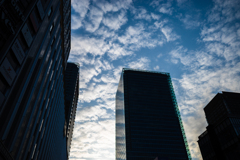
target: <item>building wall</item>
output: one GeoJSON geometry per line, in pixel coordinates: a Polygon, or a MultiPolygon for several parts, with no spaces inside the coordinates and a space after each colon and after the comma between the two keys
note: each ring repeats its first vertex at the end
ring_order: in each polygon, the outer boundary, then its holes
{"type": "Polygon", "coordinates": [[[208,131],[206,131],[201,135],[199,137],[199,141],[198,141],[201,152],[204,159],[209,160],[217,160],[217,158],[211,142],[210,141],[210,137],[208,133],[208,131]]]}
{"type": "MultiPolygon", "coordinates": [[[[162,73],[157,73],[142,71],[137,71],[129,69],[123,69],[124,106],[125,122],[125,131],[126,153],[126,159],[152,160],[157,157],[171,160],[184,159],[191,159],[188,149],[185,145],[184,138],[181,128],[178,115],[175,106],[175,100],[172,94],[172,89],[169,82],[170,74],[162,73]]],[[[118,134],[118,129],[115,133],[118,134]]]]}
{"type": "Polygon", "coordinates": [[[125,126],[125,110],[124,103],[124,89],[123,78],[123,74],[121,74],[121,76],[118,87],[116,95],[116,160],[126,160],[126,143],[125,126]]]}
{"type": "Polygon", "coordinates": [[[1,143],[5,149],[9,152],[13,159],[67,159],[66,148],[66,138],[64,134],[65,113],[64,108],[64,75],[65,69],[64,64],[67,59],[63,54],[69,54],[70,45],[64,43],[62,38],[63,30],[69,32],[70,28],[65,29],[67,21],[63,22],[62,20],[64,17],[62,9],[65,5],[70,5],[71,1],[43,0],[10,0],[12,1],[2,0],[0,6],[1,17],[5,17],[5,19],[1,19],[0,32],[0,37],[3,37],[3,41],[0,41],[0,45],[5,47],[0,47],[0,107],[0,131],[1,143]],[[69,49],[64,52],[63,46],[69,49]],[[13,30],[9,25],[13,24],[13,30]]]}
{"type": "Polygon", "coordinates": [[[240,155],[239,149],[240,147],[239,137],[240,131],[239,126],[240,128],[240,114],[239,105],[240,93],[223,92],[217,94],[207,105],[204,109],[206,116],[207,120],[209,124],[206,131],[208,134],[204,136],[200,134],[198,142],[201,152],[202,156],[204,160],[221,159],[239,159],[240,155]],[[210,147],[211,145],[213,150],[209,150],[206,146],[207,143],[210,147]],[[208,135],[209,138],[205,138],[208,135]]]}
{"type": "Polygon", "coordinates": [[[65,74],[65,111],[66,127],[67,145],[67,151],[68,155],[70,154],[70,150],[73,132],[76,113],[78,101],[79,91],[79,70],[80,66],[77,64],[71,63],[67,63],[67,66],[65,74]]]}

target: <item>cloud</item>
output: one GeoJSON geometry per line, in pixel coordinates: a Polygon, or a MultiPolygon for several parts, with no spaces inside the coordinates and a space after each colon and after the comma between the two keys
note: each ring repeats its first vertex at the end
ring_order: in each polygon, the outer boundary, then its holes
{"type": "Polygon", "coordinates": [[[157,55],[157,58],[159,58],[163,56],[163,54],[161,53],[157,55]]]}
{"type": "Polygon", "coordinates": [[[76,14],[72,14],[71,28],[73,29],[77,29],[81,27],[82,25],[82,21],[85,17],[89,8],[90,0],[82,0],[80,4],[78,0],[72,0],[71,3],[72,8],[76,14]]]}
{"type": "Polygon", "coordinates": [[[167,14],[172,15],[173,9],[171,6],[172,6],[169,0],[167,3],[163,4],[160,5],[159,12],[164,13],[162,14],[167,14]]]}
{"type": "Polygon", "coordinates": [[[128,27],[126,31],[124,36],[120,36],[118,39],[121,43],[126,44],[133,44],[138,42],[139,41],[138,37],[141,38],[143,34],[144,30],[144,26],[141,24],[137,24],[136,26],[132,26],[128,27]]]}
{"type": "Polygon", "coordinates": [[[180,36],[174,33],[172,29],[173,28],[171,28],[167,26],[163,27],[162,26],[161,30],[165,37],[167,41],[167,42],[172,41],[174,41],[180,38],[180,36]]]}
{"type": "Polygon", "coordinates": [[[162,16],[152,13],[151,14],[152,19],[157,20],[159,20],[161,17],[162,16]]]}
{"type": "MultiPolygon", "coordinates": [[[[152,17],[150,14],[148,14],[146,9],[144,8],[137,8],[139,9],[133,8],[132,11],[134,15],[134,18],[137,19],[144,19],[148,21],[150,21],[152,17]]],[[[155,17],[157,17],[156,15],[155,17]]]]}
{"type": "Polygon", "coordinates": [[[240,56],[240,50],[239,52],[240,46],[240,40],[238,35],[238,31],[240,28],[239,24],[235,21],[240,19],[240,18],[236,17],[235,15],[237,14],[240,7],[240,4],[236,3],[236,1],[230,1],[214,1],[215,5],[208,15],[208,19],[209,23],[205,24],[201,31],[201,37],[203,42],[205,42],[207,47],[211,52],[212,53],[224,58],[228,61],[236,61],[236,58],[240,56]]]}
{"type": "Polygon", "coordinates": [[[165,19],[159,22],[159,21],[154,22],[154,25],[157,29],[161,28],[169,22],[167,19],[165,19]]]}
{"type": "MultiPolygon", "coordinates": [[[[76,56],[72,55],[71,56],[69,60],[73,62],[81,62],[80,73],[80,85],[82,89],[87,88],[89,84],[89,83],[92,79],[96,77],[104,71],[108,71],[113,69],[113,65],[108,61],[103,59],[100,57],[85,58],[88,56],[85,56],[81,57],[77,54],[74,55],[76,56]],[[75,58],[76,57],[78,58],[75,58]]],[[[82,100],[82,97],[79,98],[82,100]]],[[[96,79],[95,80],[96,82],[96,79]]]]}
{"type": "Polygon", "coordinates": [[[190,15],[186,14],[188,15],[185,15],[185,17],[181,17],[179,18],[181,22],[182,21],[183,22],[186,29],[194,29],[200,26],[201,23],[200,23],[198,19],[199,19],[198,16],[194,16],[190,15]]]}
{"type": "MultiPolygon", "coordinates": [[[[105,102],[108,102],[109,100],[114,102],[114,99],[113,99],[117,89],[117,85],[112,83],[103,84],[99,83],[96,86],[96,83],[91,83],[87,88],[82,91],[82,99],[81,97],[82,102],[88,102],[88,103],[97,99],[101,99],[105,102]]],[[[105,106],[108,108],[114,109],[114,106],[105,106]]],[[[117,80],[114,81],[117,82],[117,80]]]]}
{"type": "MultiPolygon", "coordinates": [[[[146,48],[144,47],[152,48],[158,45],[162,45],[164,42],[164,41],[163,37],[159,35],[158,37],[152,38],[155,36],[154,33],[155,32],[151,32],[147,29],[145,27],[142,23],[139,23],[134,26],[129,26],[126,31],[124,35],[118,37],[118,41],[128,48],[133,51],[139,50],[141,48],[146,48]]],[[[151,31],[153,31],[152,29],[151,31]]],[[[157,31],[156,29],[155,31],[157,31]]]]}
{"type": "MultiPolygon", "coordinates": [[[[102,71],[98,72],[95,68],[85,67],[81,67],[80,82],[81,89],[82,88],[87,88],[88,84],[93,77],[99,75],[101,72],[102,71]]],[[[79,98],[82,100],[82,97],[79,98]]]]}
{"type": "Polygon", "coordinates": [[[158,7],[160,2],[162,1],[160,0],[153,0],[150,4],[150,6],[157,7],[158,7]]]}
{"type": "Polygon", "coordinates": [[[146,57],[142,57],[140,58],[136,61],[130,62],[128,66],[133,69],[148,69],[149,67],[150,60],[146,57]]]}
{"type": "Polygon", "coordinates": [[[82,21],[79,16],[73,15],[71,17],[71,29],[75,30],[76,29],[80,28],[82,25],[82,21]]]}
{"type": "Polygon", "coordinates": [[[109,2],[104,0],[98,1],[94,0],[91,2],[92,6],[91,4],[90,6],[90,0],[83,0],[80,4],[78,0],[73,0],[71,5],[74,12],[73,11],[72,18],[72,29],[76,30],[77,29],[81,27],[84,27],[86,31],[93,33],[94,32],[98,29],[102,21],[107,26],[112,29],[119,29],[121,25],[125,24],[127,20],[124,13],[130,7],[132,2],[131,0],[127,0],[121,1],[121,3],[117,1],[112,1],[112,3],[109,2]],[[106,16],[105,14],[109,12],[117,12],[119,11],[122,10],[118,16],[116,17],[106,16]],[[114,22],[112,23],[109,22],[114,22]]]}
{"type": "Polygon", "coordinates": [[[71,39],[71,46],[72,50],[70,51],[74,52],[74,50],[76,54],[84,54],[91,53],[93,55],[101,55],[105,54],[106,51],[109,50],[110,47],[103,39],[94,37],[93,38],[82,36],[72,36],[71,39]]]}
{"type": "MultiPolygon", "coordinates": [[[[114,68],[113,67],[109,62],[104,60],[100,59],[96,60],[94,68],[92,67],[84,67],[81,69],[80,80],[80,85],[82,89],[81,97],[80,99],[82,103],[86,102],[88,103],[98,99],[99,100],[104,104],[111,104],[115,102],[115,95],[117,90],[117,86],[119,81],[120,76],[123,66],[119,66],[114,68]],[[89,83],[92,79],[94,82],[89,83]],[[99,76],[100,72],[102,74],[99,76]],[[83,84],[81,86],[81,83],[85,83],[83,84]]],[[[114,110],[115,105],[105,105],[105,109],[106,108],[114,110]]],[[[142,63],[146,61],[142,60],[142,63]]]]}
{"type": "Polygon", "coordinates": [[[158,65],[154,67],[154,70],[159,70],[159,66],[158,65]]]}
{"type": "Polygon", "coordinates": [[[186,0],[177,0],[178,5],[181,6],[186,2],[188,1],[186,0]]]}
{"type": "Polygon", "coordinates": [[[121,57],[128,55],[132,55],[133,53],[133,52],[126,49],[119,44],[113,44],[111,48],[108,50],[108,54],[111,60],[115,60],[121,57]]]}
{"type": "Polygon", "coordinates": [[[106,17],[106,15],[103,20],[103,24],[110,28],[110,29],[117,30],[123,25],[127,22],[126,12],[125,11],[121,11],[120,14],[119,14],[115,16],[111,15],[106,17]]]}
{"type": "Polygon", "coordinates": [[[172,8],[167,8],[166,6],[162,6],[161,8],[160,6],[159,12],[166,14],[170,14],[171,16],[172,12],[172,8]]]}
{"type": "MultiPolygon", "coordinates": [[[[79,159],[79,158],[91,160],[100,160],[104,159],[109,160],[114,159],[114,150],[114,146],[111,145],[115,143],[115,120],[111,119],[113,120],[90,121],[86,122],[82,122],[78,120],[76,120],[75,125],[71,147],[71,150],[70,159],[79,159]]],[[[78,111],[77,113],[77,117],[81,117],[82,113],[78,111]]],[[[85,112],[86,114],[91,113],[91,111],[87,112],[85,112]]]]}
{"type": "Polygon", "coordinates": [[[119,66],[117,67],[111,71],[106,74],[102,75],[102,77],[100,79],[103,81],[101,82],[108,83],[113,83],[117,85],[118,85],[118,84],[122,70],[122,68],[124,68],[123,66],[119,66]]]}
{"type": "Polygon", "coordinates": [[[110,38],[110,41],[112,39],[116,39],[117,35],[114,30],[110,30],[109,28],[105,26],[101,26],[101,27],[97,29],[94,33],[94,35],[99,36],[103,39],[101,40],[104,40],[110,38]]]}
{"type": "Polygon", "coordinates": [[[77,116],[75,120],[75,121],[79,122],[83,122],[96,121],[100,119],[112,119],[114,116],[110,114],[107,113],[107,107],[106,109],[105,105],[99,104],[100,105],[89,106],[78,108],[77,113],[78,115],[82,115],[81,116],[77,116]]]}
{"type": "Polygon", "coordinates": [[[148,11],[144,8],[136,8],[132,7],[131,10],[132,8],[131,12],[134,14],[134,18],[136,19],[140,19],[141,21],[141,19],[145,20],[150,21],[153,19],[154,20],[158,20],[162,17],[158,14],[154,13],[148,13],[148,11]]]}
{"type": "Polygon", "coordinates": [[[185,66],[190,67],[189,70],[194,70],[199,68],[200,67],[205,69],[209,69],[207,68],[212,66],[216,67],[219,67],[223,65],[224,64],[222,59],[213,55],[205,48],[204,50],[190,51],[182,46],[181,46],[176,49],[172,50],[169,54],[171,55],[173,61],[176,60],[181,63],[185,66]]]}
{"type": "Polygon", "coordinates": [[[178,35],[174,32],[172,27],[170,26],[172,25],[167,24],[170,22],[166,19],[163,20],[159,22],[158,21],[154,22],[154,26],[156,29],[160,29],[165,38],[165,39],[167,42],[174,41],[181,38],[180,37],[179,35],[178,35]]]}
{"type": "Polygon", "coordinates": [[[150,3],[150,7],[151,6],[155,8],[157,8],[157,10],[161,13],[165,14],[172,15],[173,9],[171,2],[172,4],[172,0],[165,1],[159,0],[154,0],[150,3]],[[167,3],[164,3],[165,2],[167,3]]]}
{"type": "Polygon", "coordinates": [[[214,0],[214,6],[208,13],[208,22],[216,22],[227,23],[235,20],[240,18],[239,15],[239,11],[240,5],[238,1],[234,0],[230,0],[226,1],[222,0],[214,0]]]}
{"type": "Polygon", "coordinates": [[[87,15],[87,17],[88,19],[84,21],[86,31],[92,32],[96,31],[99,27],[99,26],[102,21],[103,17],[103,11],[97,8],[97,7],[92,6],[90,7],[90,11],[87,15]]]}
{"type": "Polygon", "coordinates": [[[104,13],[111,12],[116,12],[122,9],[123,9],[127,10],[131,5],[132,4],[132,0],[125,0],[119,1],[111,0],[110,2],[103,0],[94,0],[94,2],[104,13]]]}

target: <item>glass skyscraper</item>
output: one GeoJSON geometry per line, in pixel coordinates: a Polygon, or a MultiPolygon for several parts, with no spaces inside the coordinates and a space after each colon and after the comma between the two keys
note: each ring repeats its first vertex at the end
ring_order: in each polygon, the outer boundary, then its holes
{"type": "Polygon", "coordinates": [[[47,159],[56,160],[68,158],[67,147],[67,126],[65,116],[65,99],[64,88],[65,70],[67,66],[67,60],[70,52],[71,22],[71,0],[0,0],[0,12],[1,16],[0,23],[0,159],[47,159]]]}
{"type": "Polygon", "coordinates": [[[156,157],[159,160],[182,160],[191,159],[185,134],[175,96],[171,80],[170,73],[154,72],[139,70],[127,69],[123,68],[116,96],[116,160],[154,160],[156,157]]]}

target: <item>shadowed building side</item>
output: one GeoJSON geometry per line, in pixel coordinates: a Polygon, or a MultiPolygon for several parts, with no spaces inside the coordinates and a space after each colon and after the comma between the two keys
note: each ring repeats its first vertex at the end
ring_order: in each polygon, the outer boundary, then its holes
{"type": "Polygon", "coordinates": [[[64,78],[65,74],[65,68],[70,50],[71,18],[71,0],[1,0],[0,5],[0,103],[0,159],[57,159],[67,159],[67,146],[64,126],[65,122],[64,78]]]}
{"type": "Polygon", "coordinates": [[[181,160],[191,159],[190,152],[189,152],[184,130],[182,124],[181,119],[171,81],[170,75],[166,73],[146,71],[129,69],[123,69],[118,88],[116,96],[116,160],[152,160],[158,157],[158,159],[181,160]]]}
{"type": "Polygon", "coordinates": [[[208,124],[206,131],[199,136],[198,142],[202,156],[204,160],[227,159],[235,160],[239,159],[240,155],[240,140],[239,142],[240,134],[240,93],[226,92],[223,91],[222,93],[218,93],[207,105],[204,110],[208,124]]]}
{"type": "Polygon", "coordinates": [[[75,119],[77,106],[78,102],[79,88],[79,70],[80,66],[78,64],[72,63],[67,63],[67,66],[65,74],[65,82],[64,80],[65,86],[65,112],[66,126],[67,144],[67,150],[68,156],[69,158],[71,144],[73,131],[74,127],[74,123],[75,119]]]}

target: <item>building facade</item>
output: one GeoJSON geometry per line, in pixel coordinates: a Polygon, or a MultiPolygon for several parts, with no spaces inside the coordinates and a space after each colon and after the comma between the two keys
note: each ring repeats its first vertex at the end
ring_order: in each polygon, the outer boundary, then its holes
{"type": "Polygon", "coordinates": [[[67,152],[69,156],[71,144],[73,131],[75,118],[76,114],[77,106],[78,102],[79,88],[79,71],[80,65],[75,63],[67,63],[67,66],[65,74],[65,116],[66,122],[67,140],[67,152]]]}
{"type": "Polygon", "coordinates": [[[67,159],[67,134],[65,121],[65,105],[64,82],[66,63],[69,55],[70,49],[71,21],[71,0],[0,0],[0,7],[0,79],[0,158],[1,159],[67,159]]]}
{"type": "Polygon", "coordinates": [[[202,156],[204,160],[217,160],[221,159],[228,160],[235,160],[239,159],[240,155],[240,143],[239,139],[240,131],[240,93],[227,92],[223,92],[217,94],[207,105],[204,110],[208,124],[206,131],[199,136],[198,142],[202,156]]]}
{"type": "Polygon", "coordinates": [[[169,73],[156,72],[128,69],[123,69],[117,91],[116,96],[116,160],[154,160],[155,158],[167,160],[182,160],[191,159],[185,134],[172,85],[171,79],[169,73]]]}

